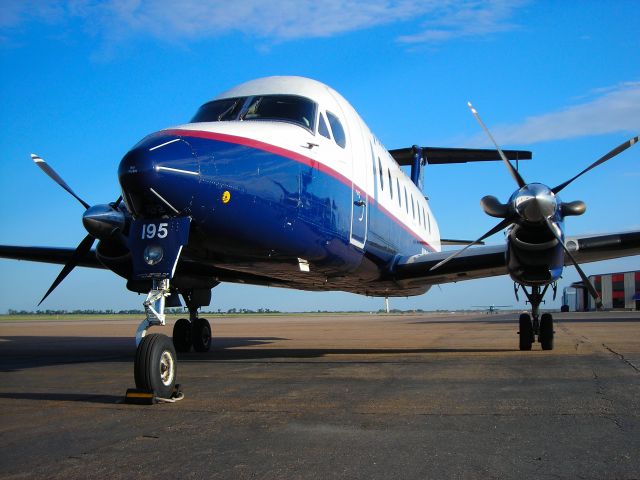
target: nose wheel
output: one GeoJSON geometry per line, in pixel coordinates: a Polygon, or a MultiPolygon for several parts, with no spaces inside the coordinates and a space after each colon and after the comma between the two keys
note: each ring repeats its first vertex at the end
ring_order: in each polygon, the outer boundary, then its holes
{"type": "Polygon", "coordinates": [[[151,334],[144,337],[137,348],[134,366],[134,373],[136,388],[143,390],[153,391],[157,397],[164,398],[170,398],[175,386],[177,371],[177,358],[175,349],[172,341],[166,335],[158,334],[151,334]]]}

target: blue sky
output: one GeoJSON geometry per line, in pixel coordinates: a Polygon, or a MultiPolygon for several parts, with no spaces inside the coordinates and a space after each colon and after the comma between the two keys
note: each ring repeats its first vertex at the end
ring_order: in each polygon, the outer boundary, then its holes
{"type": "MultiPolygon", "coordinates": [[[[524,1],[280,1],[77,1],[64,2],[4,0],[0,16],[0,244],[76,246],[86,234],[81,223],[82,206],[33,166],[28,153],[39,153],[90,204],[111,202],[118,197],[117,164],[128,149],[147,133],[188,120],[200,104],[237,83],[267,75],[303,75],[326,83],[345,95],[388,149],[419,144],[433,146],[487,146],[487,141],[465,105],[471,99],[501,146],[534,150],[534,160],[520,166],[524,179],[557,185],[609,150],[640,131],[640,37],[634,15],[637,1],[528,2],[524,1]]],[[[444,238],[475,238],[497,223],[480,210],[479,198],[490,193],[505,201],[516,186],[499,163],[491,165],[429,166],[425,173],[425,189],[444,238]]],[[[564,200],[584,199],[589,208],[583,217],[567,219],[567,233],[594,233],[640,229],[640,147],[635,147],[581,178],[561,193],[564,200]]],[[[282,310],[379,309],[383,301],[341,293],[307,293],[260,287],[223,285],[214,289],[212,309],[269,307],[282,310]]],[[[44,304],[43,308],[140,308],[143,298],[125,290],[124,281],[109,272],[76,269],[44,304]]],[[[435,309],[487,304],[523,305],[514,300],[511,280],[502,277],[433,287],[425,296],[392,300],[392,307],[435,309]]],[[[0,260],[3,284],[0,294],[0,309],[33,309],[61,267],[0,260]]],[[[640,257],[584,265],[587,274],[640,269],[640,257]]],[[[561,287],[579,279],[573,268],[566,268],[561,287]]],[[[491,244],[504,241],[500,233],[489,240],[491,244]]]]}

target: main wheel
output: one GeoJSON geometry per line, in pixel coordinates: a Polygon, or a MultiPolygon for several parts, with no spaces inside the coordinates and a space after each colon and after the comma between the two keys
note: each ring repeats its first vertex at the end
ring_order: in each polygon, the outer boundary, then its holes
{"type": "Polygon", "coordinates": [[[137,389],[153,390],[156,396],[163,398],[168,398],[171,394],[175,386],[177,369],[177,358],[173,343],[170,338],[165,335],[159,334],[150,334],[143,338],[137,349],[134,366],[134,376],[137,389]]]}
{"type": "Polygon", "coordinates": [[[191,350],[192,342],[192,326],[190,321],[184,318],[180,318],[174,325],[173,332],[173,343],[175,348],[177,352],[188,352],[191,350]]]}
{"type": "Polygon", "coordinates": [[[551,314],[546,313],[541,316],[540,328],[539,341],[541,345],[542,350],[552,350],[553,348],[554,333],[553,324],[553,319],[551,314]]]}
{"type": "Polygon", "coordinates": [[[209,351],[211,344],[211,328],[209,323],[206,319],[202,318],[197,318],[192,326],[192,341],[195,352],[205,352],[209,351]]]}
{"type": "Polygon", "coordinates": [[[521,314],[519,318],[519,349],[522,351],[526,351],[531,350],[534,337],[533,331],[533,327],[531,321],[531,317],[527,314],[521,314]]]}

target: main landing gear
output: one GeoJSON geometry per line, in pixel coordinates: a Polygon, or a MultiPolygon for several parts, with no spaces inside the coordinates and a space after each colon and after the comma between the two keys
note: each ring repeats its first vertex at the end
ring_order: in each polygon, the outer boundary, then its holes
{"type": "Polygon", "coordinates": [[[190,352],[192,345],[195,352],[205,352],[209,351],[211,344],[211,328],[209,323],[206,319],[197,317],[197,309],[189,308],[189,319],[181,318],[175,323],[173,331],[173,343],[177,352],[190,352]]]}
{"type": "Polygon", "coordinates": [[[147,328],[158,325],[165,325],[166,317],[164,313],[165,299],[170,295],[169,280],[165,279],[153,280],[153,286],[144,303],[146,317],[139,326],[136,333],[136,340],[137,348],[134,365],[134,373],[136,388],[140,390],[152,391],[156,397],[168,399],[175,393],[177,373],[177,357],[176,352],[187,352],[193,347],[196,352],[205,352],[209,350],[211,343],[211,328],[208,321],[197,316],[197,305],[188,305],[190,315],[190,319],[181,319],[176,322],[173,332],[173,341],[164,334],[153,334],[147,335],[147,328]]]}
{"type": "MultiPolygon", "coordinates": [[[[523,284],[522,288],[531,306],[531,315],[524,313],[519,316],[519,349],[523,351],[530,351],[537,335],[538,341],[541,345],[542,350],[553,350],[554,337],[553,318],[551,314],[547,313],[540,315],[539,310],[540,305],[549,285],[545,285],[541,290],[541,286],[532,286],[530,293],[523,284]]],[[[557,291],[557,286],[554,282],[552,286],[554,293],[554,299],[557,291]]],[[[514,288],[517,299],[519,285],[515,283],[514,288]]]]}

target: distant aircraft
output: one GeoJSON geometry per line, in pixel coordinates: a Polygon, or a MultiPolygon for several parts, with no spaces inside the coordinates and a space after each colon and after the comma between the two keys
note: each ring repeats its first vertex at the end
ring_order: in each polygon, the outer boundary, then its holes
{"type": "Polygon", "coordinates": [[[475,305],[472,307],[477,308],[481,308],[486,309],[486,314],[498,313],[499,309],[502,308],[508,308],[512,306],[510,305],[475,305]]]}
{"type": "MultiPolygon", "coordinates": [[[[150,134],[131,149],[119,163],[118,174],[122,195],[112,203],[91,206],[77,195],[41,157],[31,156],[42,170],[84,206],[83,225],[89,233],[75,249],[0,245],[0,257],[64,264],[64,268],[43,297],[43,301],[76,266],[109,269],[127,280],[127,289],[148,294],[144,303],[146,315],[136,332],[135,383],[141,389],[154,390],[159,397],[170,395],[176,381],[177,352],[209,350],[211,342],[210,322],[198,316],[198,309],[211,303],[211,289],[223,281],[321,291],[337,290],[380,297],[421,295],[434,285],[508,273],[532,304],[532,313],[519,316],[520,350],[530,350],[537,334],[543,350],[553,348],[553,321],[550,314],[539,315],[539,304],[550,285],[554,289],[565,265],[573,264],[594,297],[598,295],[578,263],[640,254],[640,231],[565,239],[563,218],[585,212],[583,201],[564,203],[556,195],[577,178],[636,143],[638,136],[622,144],[578,174],[554,188],[526,182],[508,160],[531,159],[531,152],[452,148],[413,147],[387,151],[345,99],[323,83],[301,77],[272,77],[247,82],[223,93],[201,107],[189,123],[150,134]],[[441,252],[441,245],[456,242],[441,239],[438,226],[418,183],[423,165],[501,160],[518,187],[505,204],[491,195],[480,201],[485,213],[501,219],[497,225],[465,247],[452,252],[441,252]],[[181,295],[190,317],[176,321],[172,341],[165,335],[146,333],[151,326],[165,324],[165,308],[179,306],[181,295]],[[509,229],[504,246],[474,246],[502,229],[509,229]],[[410,178],[401,171],[400,165],[411,166],[410,178]]],[[[480,124],[489,133],[475,110],[470,108],[480,124]]]]}

